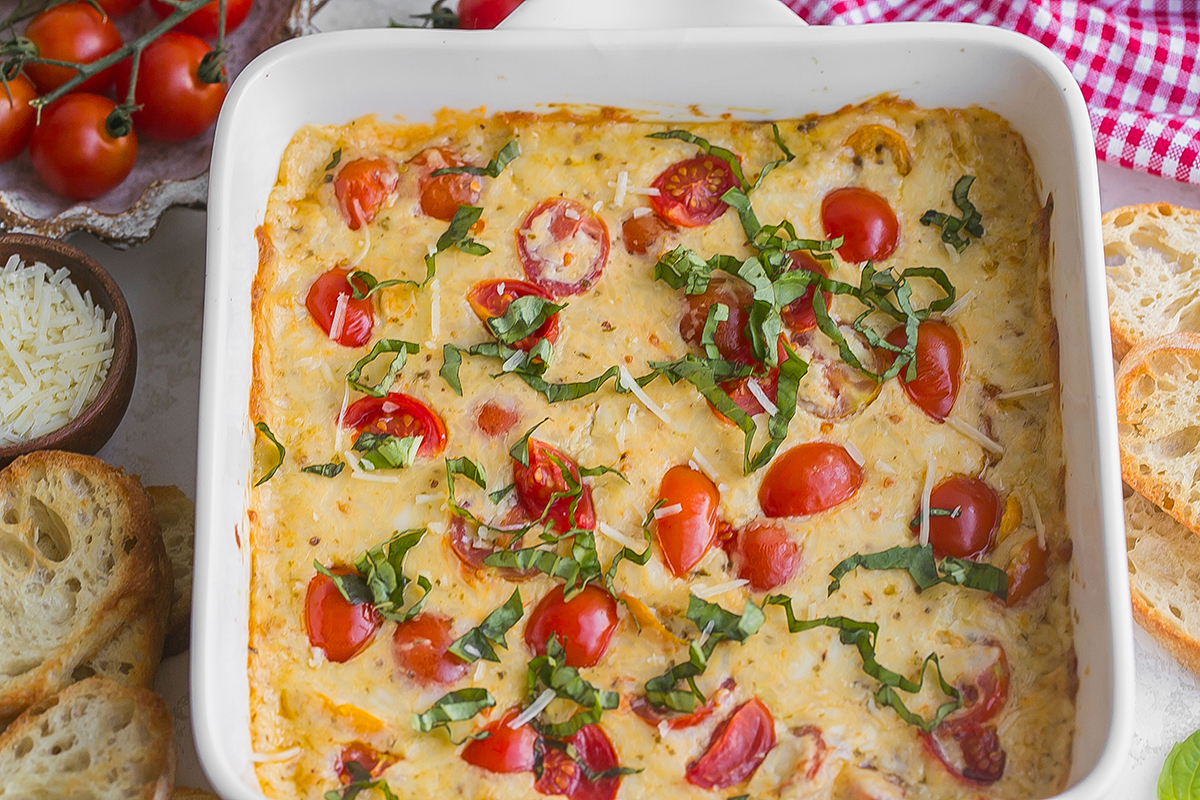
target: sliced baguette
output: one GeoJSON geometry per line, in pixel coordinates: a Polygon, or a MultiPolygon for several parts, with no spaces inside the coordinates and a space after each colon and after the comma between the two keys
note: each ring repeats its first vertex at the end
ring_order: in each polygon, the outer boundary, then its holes
{"type": "Polygon", "coordinates": [[[62,690],[78,676],[77,670],[126,629],[156,607],[161,611],[170,605],[171,572],[151,502],[137,480],[90,456],[56,452],[39,452],[21,457],[0,473],[0,726],[42,698],[62,690]]]}
{"type": "Polygon", "coordinates": [[[1200,212],[1160,202],[1115,209],[1104,215],[1102,220],[1113,349],[1115,358],[1121,359],[1134,347],[1143,341],[1168,333],[1183,331],[1200,331],[1200,212]]]}
{"type": "Polygon", "coordinates": [[[97,674],[126,685],[152,688],[163,653],[164,634],[167,620],[163,608],[147,608],[140,617],[126,627],[113,639],[100,648],[96,654],[73,672],[73,678],[79,680],[97,674]]]}
{"type": "Polygon", "coordinates": [[[191,593],[194,550],[194,503],[176,486],[150,486],[145,489],[154,502],[155,514],[158,520],[171,564],[174,581],[174,591],[164,648],[164,658],[176,655],[187,650],[190,640],[191,593]]]}
{"type": "Polygon", "coordinates": [[[169,800],[176,766],[173,720],[162,698],[147,689],[120,685],[102,677],[93,677],[72,685],[60,693],[45,698],[25,711],[0,737],[0,800],[169,800]]]}
{"type": "Polygon", "coordinates": [[[221,800],[218,796],[200,788],[176,787],[171,796],[171,800],[221,800]]]}
{"type": "Polygon", "coordinates": [[[1187,332],[1170,334],[1138,344],[1123,360],[1116,375],[1118,426],[1123,478],[1131,487],[1193,531],[1200,534],[1200,333],[1187,332]]]}

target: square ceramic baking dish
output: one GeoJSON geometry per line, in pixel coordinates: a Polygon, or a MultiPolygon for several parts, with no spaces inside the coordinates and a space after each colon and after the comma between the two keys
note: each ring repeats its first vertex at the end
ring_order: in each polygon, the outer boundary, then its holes
{"type": "Polygon", "coordinates": [[[1058,321],[1068,523],[1075,548],[1071,590],[1080,686],[1071,778],[1062,800],[1101,798],[1125,762],[1132,730],[1133,694],[1132,641],[1095,157],[1084,100],[1069,72],[1049,51],[1019,35],[981,26],[931,23],[806,29],[776,0],[730,4],[707,0],[621,0],[601,9],[603,21],[579,16],[584,4],[562,0],[529,0],[502,31],[486,32],[431,30],[365,30],[325,34],[285,43],[264,54],[243,72],[227,98],[218,126],[211,174],[198,476],[197,538],[192,661],[192,708],[199,755],[214,786],[228,800],[263,798],[251,764],[247,668],[249,555],[245,517],[254,430],[247,414],[251,376],[251,288],[258,262],[256,236],[284,148],[300,125],[338,124],[368,113],[422,121],[438,109],[536,110],[554,102],[638,108],[662,118],[694,119],[693,110],[752,119],[785,118],[830,111],[886,92],[927,107],[980,105],[1004,116],[1025,138],[1042,186],[1054,199],[1051,254],[1053,309],[1058,321]],[[660,27],[695,20],[702,11],[710,27],[660,27]],[[723,28],[720,13],[738,15],[723,28]]]}

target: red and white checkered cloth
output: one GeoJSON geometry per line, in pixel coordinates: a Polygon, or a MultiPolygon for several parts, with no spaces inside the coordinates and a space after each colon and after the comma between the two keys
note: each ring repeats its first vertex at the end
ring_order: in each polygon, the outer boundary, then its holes
{"type": "Polygon", "coordinates": [[[837,25],[900,21],[960,21],[999,26],[1022,33],[1046,46],[1068,65],[1084,94],[1095,136],[1097,157],[1107,162],[1188,183],[1200,183],[1200,0],[783,0],[811,25],[837,25]]]}

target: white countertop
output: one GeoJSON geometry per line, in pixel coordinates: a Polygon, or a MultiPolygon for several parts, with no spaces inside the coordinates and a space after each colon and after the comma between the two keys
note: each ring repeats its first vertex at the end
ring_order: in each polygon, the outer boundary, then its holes
{"type": "MultiPolygon", "coordinates": [[[[111,442],[98,454],[110,463],[142,476],[145,484],[176,484],[194,498],[206,214],[178,209],[167,213],[151,241],[128,252],[117,252],[85,235],[70,240],[106,265],[125,293],[135,321],[139,348],[137,381],[130,409],[111,442]]],[[[1151,800],[1161,763],[1172,745],[1200,727],[1200,679],[1180,666],[1141,630],[1134,628],[1137,685],[1136,730],[1128,769],[1109,796],[1113,800],[1151,800]]],[[[1124,205],[1161,201],[1200,209],[1200,188],[1099,164],[1102,207],[1105,211],[1124,205]]],[[[164,663],[157,684],[176,717],[179,758],[177,784],[184,786],[208,786],[196,759],[191,733],[187,695],[187,657],[182,655],[164,663]]]]}

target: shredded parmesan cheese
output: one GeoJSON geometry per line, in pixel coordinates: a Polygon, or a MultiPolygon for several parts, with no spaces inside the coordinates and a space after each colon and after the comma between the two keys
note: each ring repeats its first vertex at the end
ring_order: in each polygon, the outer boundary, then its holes
{"type": "Polygon", "coordinates": [[[438,339],[440,332],[440,284],[438,279],[434,278],[429,284],[430,310],[430,342],[427,344],[432,348],[438,339]]]}
{"type": "Polygon", "coordinates": [[[362,469],[360,460],[357,454],[350,450],[343,451],[343,456],[351,468],[350,478],[367,481],[394,484],[398,484],[400,481],[399,477],[394,475],[380,475],[369,472],[362,469]]]}
{"type": "Polygon", "coordinates": [[[1053,384],[1048,383],[1028,388],[999,393],[995,397],[996,400],[1007,400],[1043,394],[1049,392],[1053,389],[1053,384]]]}
{"type": "Polygon", "coordinates": [[[656,520],[676,515],[682,512],[682,505],[678,503],[675,504],[665,505],[654,510],[653,515],[656,520]]]}
{"type": "Polygon", "coordinates": [[[301,748],[297,746],[289,749],[272,753],[266,753],[252,752],[250,755],[250,760],[255,763],[273,763],[289,761],[299,756],[301,752],[301,748]]]}
{"type": "Polygon", "coordinates": [[[944,247],[951,263],[956,264],[960,262],[960,255],[954,247],[947,242],[943,242],[944,247]]]}
{"type": "Polygon", "coordinates": [[[700,469],[703,472],[712,480],[716,482],[719,476],[717,471],[713,465],[702,455],[698,449],[694,447],[692,454],[692,459],[700,469]]]}
{"type": "Polygon", "coordinates": [[[657,404],[655,404],[633,378],[625,366],[619,365],[619,379],[623,387],[634,394],[653,414],[665,423],[674,428],[674,423],[657,404]]]}
{"type": "Polygon", "coordinates": [[[556,695],[554,689],[546,689],[527,709],[509,722],[508,727],[513,730],[518,729],[535,718],[552,702],[556,695]]]}
{"type": "Polygon", "coordinates": [[[335,419],[335,435],[334,452],[341,451],[342,447],[343,431],[343,422],[345,413],[348,407],[349,399],[349,385],[345,384],[343,400],[339,411],[335,419]]]}
{"type": "Polygon", "coordinates": [[[622,170],[619,174],[615,187],[615,191],[613,203],[615,207],[622,207],[624,203],[628,187],[628,171],[622,170]]]}
{"type": "Polygon", "coordinates": [[[599,212],[603,206],[603,201],[598,201],[592,205],[592,210],[594,214],[599,212]]]}
{"type": "Polygon", "coordinates": [[[769,416],[774,416],[778,413],[779,409],[767,396],[764,391],[758,383],[756,379],[752,378],[747,380],[747,385],[751,393],[763,408],[769,416]]]}
{"type": "Polygon", "coordinates": [[[632,211],[632,218],[637,219],[648,216],[654,212],[648,207],[644,206],[640,206],[632,211]]]}
{"type": "Polygon", "coordinates": [[[580,219],[579,213],[570,208],[566,208],[563,212],[563,216],[569,219],[576,220],[580,219]]]}
{"type": "Polygon", "coordinates": [[[745,579],[737,579],[706,586],[699,584],[694,584],[691,588],[691,593],[703,600],[707,600],[729,591],[748,585],[749,581],[745,579]]]}
{"type": "Polygon", "coordinates": [[[1003,454],[1006,450],[1002,445],[984,434],[957,417],[946,417],[946,423],[955,430],[967,438],[975,442],[988,451],[999,454],[1003,454]]]}
{"type": "Polygon", "coordinates": [[[941,314],[944,319],[952,317],[968,305],[975,296],[975,290],[973,289],[965,293],[959,298],[948,308],[941,314]]]}
{"type": "Polygon", "coordinates": [[[844,448],[857,465],[861,467],[865,462],[865,458],[861,451],[851,442],[849,441],[844,443],[844,448]]]}
{"type": "Polygon", "coordinates": [[[624,547],[634,550],[638,550],[638,544],[629,537],[624,534],[607,523],[601,521],[597,523],[597,530],[606,536],[624,547]]]}
{"type": "Polygon", "coordinates": [[[875,463],[875,467],[880,471],[894,476],[898,474],[897,470],[888,462],[881,460],[877,460],[875,463]]]}
{"type": "Polygon", "coordinates": [[[1032,493],[1027,495],[1028,506],[1032,516],[1038,540],[1039,548],[1044,551],[1046,548],[1046,537],[1045,526],[1040,513],[1040,510],[1032,493]]]}
{"type": "Polygon", "coordinates": [[[339,293],[335,309],[328,336],[330,340],[336,341],[343,335],[350,295],[343,293],[339,293]]]}
{"type": "Polygon", "coordinates": [[[661,192],[657,188],[651,187],[628,187],[626,194],[646,196],[660,196],[661,192]]]}
{"type": "Polygon", "coordinates": [[[924,484],[921,497],[921,512],[919,534],[919,542],[921,546],[928,544],[929,535],[931,495],[935,473],[935,463],[933,457],[929,455],[926,471],[924,484]]]}

